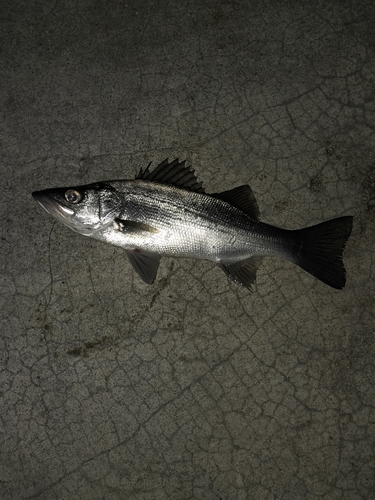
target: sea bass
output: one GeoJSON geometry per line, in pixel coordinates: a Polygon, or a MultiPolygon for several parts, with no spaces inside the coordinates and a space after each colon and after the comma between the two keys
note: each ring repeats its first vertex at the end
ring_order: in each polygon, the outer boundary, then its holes
{"type": "Polygon", "coordinates": [[[125,249],[130,262],[145,283],[152,284],[155,278],[161,255],[205,259],[215,262],[233,281],[250,289],[256,278],[256,273],[263,256],[277,256],[291,261],[323,282],[336,289],[345,287],[346,275],[341,255],[352,230],[352,216],[346,216],[327,221],[310,227],[296,230],[286,230],[260,222],[258,205],[251,188],[246,184],[224,192],[207,194],[192,169],[177,159],[170,163],[166,159],[152,171],[148,168],[141,170],[134,180],[105,181],[77,187],[50,189],[33,192],[33,196],[50,215],[78,233],[125,249]]]}

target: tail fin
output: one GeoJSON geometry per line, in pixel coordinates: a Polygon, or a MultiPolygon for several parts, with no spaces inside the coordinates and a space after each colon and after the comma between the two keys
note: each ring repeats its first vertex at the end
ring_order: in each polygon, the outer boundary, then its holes
{"type": "Polygon", "coordinates": [[[344,288],[346,281],[346,275],[345,268],[343,264],[342,255],[346,243],[351,233],[353,217],[349,216],[345,216],[327,221],[314,226],[299,230],[298,231],[302,241],[298,254],[294,256],[293,261],[302,268],[323,282],[334,288],[339,289],[344,288]]]}

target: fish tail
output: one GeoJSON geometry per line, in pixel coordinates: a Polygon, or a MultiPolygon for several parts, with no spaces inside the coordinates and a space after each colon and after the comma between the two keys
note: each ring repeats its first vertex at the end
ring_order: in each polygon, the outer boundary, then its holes
{"type": "Polygon", "coordinates": [[[306,228],[297,231],[301,243],[297,254],[294,254],[292,260],[303,269],[311,274],[318,279],[332,287],[338,289],[344,288],[346,281],[346,273],[342,256],[346,243],[351,233],[353,220],[352,216],[346,216],[337,218],[306,228]]]}

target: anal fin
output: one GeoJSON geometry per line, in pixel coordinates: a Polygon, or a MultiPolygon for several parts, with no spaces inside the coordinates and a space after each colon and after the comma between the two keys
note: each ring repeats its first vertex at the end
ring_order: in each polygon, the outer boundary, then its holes
{"type": "Polygon", "coordinates": [[[253,283],[255,283],[257,270],[261,264],[263,259],[262,257],[257,256],[255,257],[251,257],[245,260],[231,263],[221,262],[219,265],[222,270],[227,274],[230,279],[239,284],[250,289],[251,291],[253,283]]]}

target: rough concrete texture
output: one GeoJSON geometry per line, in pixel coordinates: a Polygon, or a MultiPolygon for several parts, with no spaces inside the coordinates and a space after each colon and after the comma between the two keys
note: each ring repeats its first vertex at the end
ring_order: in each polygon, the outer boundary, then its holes
{"type": "Polygon", "coordinates": [[[173,500],[188,499],[342,499],[375,499],[375,372],[374,368],[375,114],[375,13],[373,1],[201,1],[84,1],[1,1],[1,283],[1,411],[0,496],[2,500],[99,499],[173,500]],[[202,261],[163,259],[155,284],[147,287],[135,274],[122,250],[83,237],[54,222],[30,197],[33,190],[118,178],[132,178],[140,167],[168,158],[188,159],[210,193],[249,183],[257,195],[263,221],[292,229],[350,213],[356,218],[345,256],[348,280],[345,290],[335,291],[286,261],[266,258],[258,274],[257,289],[252,293],[231,283],[215,265],[202,261]]]}

